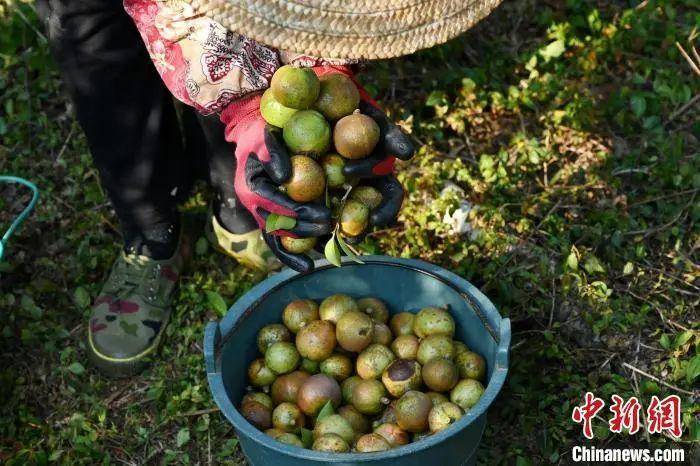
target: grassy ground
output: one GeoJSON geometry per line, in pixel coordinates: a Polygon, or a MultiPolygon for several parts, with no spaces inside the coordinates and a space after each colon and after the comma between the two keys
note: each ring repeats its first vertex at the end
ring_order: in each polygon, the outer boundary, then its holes
{"type": "MultiPolygon", "coordinates": [[[[684,432],[679,444],[699,461],[700,397],[688,394],[700,385],[700,81],[675,45],[677,41],[688,50],[700,21],[698,0],[601,1],[583,0],[506,0],[496,13],[457,41],[410,57],[370,65],[363,80],[423,146],[415,160],[400,167],[409,195],[398,227],[372,234],[364,249],[433,261],[474,281],[513,322],[512,370],[507,385],[489,413],[489,423],[479,455],[481,464],[569,464],[571,446],[582,443],[581,428],[570,421],[571,411],[588,389],[608,402],[612,394],[641,397],[645,406],[652,394],[682,396],[684,432]],[[470,215],[460,234],[445,216],[461,206],[470,215]]],[[[25,176],[39,183],[43,193],[40,207],[13,242],[0,272],[0,462],[7,464],[150,464],[244,464],[231,428],[214,408],[206,384],[200,344],[205,323],[219,317],[212,304],[220,295],[229,304],[256,282],[256,277],[197,242],[195,264],[184,279],[159,364],[139,377],[120,381],[106,380],[86,365],[84,339],[89,306],[119,248],[118,231],[81,133],[63,93],[30,4],[0,4],[0,172],[25,176]]],[[[663,435],[610,435],[603,420],[595,420],[596,445],[675,445],[663,435]]],[[[0,187],[0,225],[28,198],[20,191],[0,187]]],[[[189,210],[203,209],[205,192],[188,203],[189,210]]]]}

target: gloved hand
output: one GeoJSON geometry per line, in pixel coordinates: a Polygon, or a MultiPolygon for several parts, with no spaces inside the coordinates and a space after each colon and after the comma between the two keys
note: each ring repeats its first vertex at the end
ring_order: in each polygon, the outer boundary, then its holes
{"type": "Polygon", "coordinates": [[[267,124],[259,113],[260,94],[243,98],[229,105],[221,114],[221,120],[225,125],[225,136],[227,141],[235,144],[236,170],[234,181],[234,188],[241,203],[249,210],[262,230],[265,241],[276,256],[289,267],[303,273],[313,270],[313,261],[305,255],[293,254],[285,250],[281,245],[280,236],[313,237],[329,234],[331,216],[329,208],[320,203],[297,203],[277,188],[291,176],[291,163],[279,130],[267,124]],[[271,233],[265,233],[266,218],[273,213],[295,218],[297,224],[290,230],[278,230],[271,233]]]}
{"type": "MultiPolygon", "coordinates": [[[[393,174],[395,158],[406,160],[412,158],[415,152],[414,146],[411,140],[398,126],[388,119],[385,113],[369,95],[366,90],[359,85],[348,67],[338,66],[323,66],[313,68],[318,77],[334,73],[342,73],[349,77],[357,86],[360,96],[360,112],[376,120],[380,130],[380,140],[371,156],[362,159],[345,161],[344,174],[349,177],[363,178],[362,184],[375,187],[382,195],[382,203],[372,211],[370,217],[370,225],[382,227],[389,224],[395,220],[401,207],[404,195],[404,190],[393,174]]],[[[351,243],[359,243],[365,235],[345,239],[351,243]]]]}

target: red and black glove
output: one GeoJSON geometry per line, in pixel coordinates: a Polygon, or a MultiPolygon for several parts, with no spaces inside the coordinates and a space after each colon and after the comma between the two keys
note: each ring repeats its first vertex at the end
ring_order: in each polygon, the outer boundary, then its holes
{"type": "Polygon", "coordinates": [[[279,186],[287,180],[291,174],[290,158],[281,137],[280,130],[267,124],[259,113],[260,95],[252,95],[239,100],[229,105],[221,114],[221,120],[225,125],[225,136],[227,141],[235,145],[236,168],[234,187],[239,200],[249,210],[262,230],[265,241],[276,256],[289,267],[303,273],[313,270],[313,261],[306,255],[293,254],[285,250],[281,245],[280,236],[311,237],[323,236],[329,233],[331,216],[330,210],[320,202],[302,204],[294,201],[279,190],[279,186]],[[265,233],[266,218],[272,213],[296,218],[296,225],[290,230],[278,230],[271,233],[265,233]]]}

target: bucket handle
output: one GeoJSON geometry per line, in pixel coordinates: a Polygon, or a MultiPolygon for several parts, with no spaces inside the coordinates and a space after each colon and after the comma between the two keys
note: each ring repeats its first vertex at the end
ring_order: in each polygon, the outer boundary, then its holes
{"type": "Polygon", "coordinates": [[[8,175],[0,175],[0,182],[21,184],[32,190],[32,197],[29,203],[12,223],[0,240],[0,260],[2,260],[5,246],[10,237],[15,231],[26,219],[34,208],[39,198],[39,190],[35,184],[22,178],[8,175]]]}

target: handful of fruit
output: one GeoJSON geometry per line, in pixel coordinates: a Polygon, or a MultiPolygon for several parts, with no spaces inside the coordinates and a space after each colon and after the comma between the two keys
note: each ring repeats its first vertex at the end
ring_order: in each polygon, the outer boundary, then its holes
{"type": "Polygon", "coordinates": [[[282,324],[269,324],[259,331],[257,343],[262,356],[251,363],[248,372],[251,388],[241,401],[240,412],[252,424],[277,441],[313,450],[338,453],[384,451],[416,441],[447,428],[478,402],[484,391],[485,360],[461,342],[454,340],[455,322],[446,309],[435,307],[422,308],[417,314],[402,312],[391,316],[386,306],[380,299],[369,297],[356,300],[347,295],[335,294],[324,299],[320,305],[308,298],[291,301],[282,312],[282,324]]]}
{"type": "MultiPolygon", "coordinates": [[[[370,211],[380,205],[383,195],[374,187],[360,185],[359,180],[346,178],[343,169],[347,160],[361,159],[371,155],[380,139],[380,127],[373,118],[359,112],[360,94],[354,82],[342,73],[327,74],[318,78],[312,69],[285,65],[277,70],[272,78],[270,87],[261,97],[260,112],[267,123],[282,129],[282,137],[291,155],[291,177],[280,187],[292,200],[302,203],[323,201],[333,214],[332,235],[325,248],[326,256],[333,264],[340,265],[340,249],[352,258],[356,258],[356,251],[342,238],[359,237],[368,229],[370,211]]],[[[283,237],[281,241],[284,249],[296,254],[304,254],[316,245],[316,238],[299,238],[283,237]]],[[[269,215],[266,222],[267,232],[294,227],[294,219],[278,215],[269,215]]]]}

